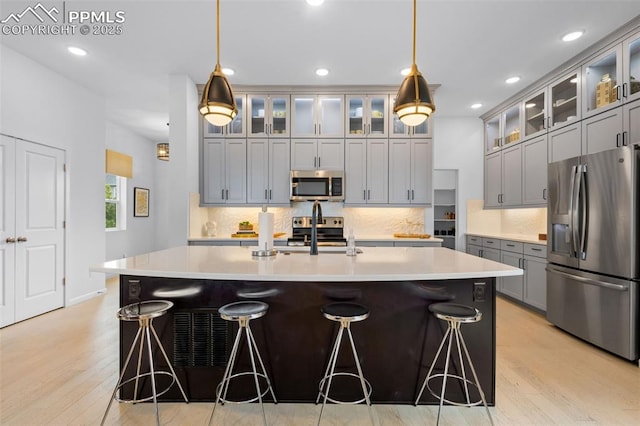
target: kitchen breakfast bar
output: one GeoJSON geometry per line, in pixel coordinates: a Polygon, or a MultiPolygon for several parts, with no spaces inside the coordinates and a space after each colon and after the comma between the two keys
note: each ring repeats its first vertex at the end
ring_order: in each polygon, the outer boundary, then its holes
{"type": "MultiPolygon", "coordinates": [[[[327,303],[345,301],[366,305],[370,311],[369,319],[351,325],[364,374],[372,386],[371,400],[375,403],[413,403],[446,329],[446,323],[435,318],[427,308],[432,302],[449,301],[475,307],[482,312],[482,321],[462,326],[462,331],[489,404],[495,404],[495,283],[497,277],[523,274],[522,270],[457,251],[438,247],[407,248],[365,247],[355,256],[345,256],[344,248],[322,247],[318,255],[311,256],[307,247],[284,247],[275,256],[255,257],[250,247],[183,246],[104,263],[91,269],[120,275],[120,305],[155,299],[169,300],[175,304],[167,314],[155,320],[154,325],[185,389],[190,401],[214,401],[216,387],[222,377],[238,325],[220,319],[217,309],[228,303],[245,300],[258,300],[269,304],[267,315],[251,322],[251,327],[279,402],[315,402],[319,381],[323,376],[337,329],[336,323],[324,318],[319,309],[327,303]]],[[[120,364],[121,368],[137,329],[136,323],[120,322],[120,364]]],[[[338,399],[362,398],[359,383],[335,384],[338,399]]],[[[182,397],[174,385],[160,400],[177,402],[182,397]]],[[[235,365],[241,370],[249,369],[249,355],[244,350],[235,365]]],[[[353,367],[353,358],[345,350],[345,357],[338,358],[338,367],[353,367]]],[[[239,398],[255,389],[248,378],[247,384],[234,390],[239,398]]],[[[428,392],[424,392],[421,403],[438,403],[428,392]]],[[[452,384],[453,397],[462,395],[462,386],[452,384]]],[[[157,357],[157,368],[163,368],[161,357],[157,357]]],[[[125,387],[122,393],[132,392],[125,387]]]]}

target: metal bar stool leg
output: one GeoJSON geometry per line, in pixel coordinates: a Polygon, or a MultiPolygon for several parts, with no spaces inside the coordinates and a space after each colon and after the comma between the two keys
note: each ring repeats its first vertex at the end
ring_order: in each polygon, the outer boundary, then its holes
{"type": "Polygon", "coordinates": [[[348,335],[351,345],[352,351],[360,380],[366,404],[367,404],[369,414],[372,424],[376,424],[375,423],[371,407],[371,404],[364,379],[364,378],[358,356],[350,329],[349,324],[347,324],[347,331],[348,335]]]}
{"type": "Polygon", "coordinates": [[[112,393],[110,401],[104,414],[101,422],[101,426],[103,426],[105,422],[107,415],[114,400],[117,392],[124,377],[127,368],[130,361],[138,339],[140,338],[141,333],[141,329],[139,327],[126,359],[124,366],[114,389],[112,393]]]}
{"type": "Polygon", "coordinates": [[[277,400],[274,393],[273,388],[270,384],[270,380],[268,378],[266,370],[256,343],[250,328],[249,325],[247,328],[248,334],[255,349],[255,353],[257,357],[263,373],[267,379],[268,384],[269,382],[269,388],[273,398],[274,402],[274,404],[277,404],[277,400]]]}
{"type": "Polygon", "coordinates": [[[486,400],[485,395],[480,384],[474,367],[469,354],[464,340],[460,334],[460,337],[464,351],[474,378],[476,385],[477,386],[484,406],[490,421],[491,425],[494,425],[493,420],[488,407],[486,400]]]}
{"type": "Polygon", "coordinates": [[[145,324],[144,320],[140,319],[139,324],[140,330],[142,331],[141,338],[139,345],[138,354],[138,358],[136,370],[136,376],[134,385],[134,389],[133,398],[137,400],[139,396],[138,392],[141,367],[142,359],[142,355],[144,350],[145,344],[144,346],[146,335],[145,328],[145,324]]]}
{"type": "Polygon", "coordinates": [[[325,408],[330,389],[333,376],[335,370],[335,366],[337,359],[338,352],[342,338],[344,328],[341,326],[338,333],[336,343],[336,348],[337,348],[336,352],[332,354],[334,356],[331,360],[331,367],[330,372],[328,378],[328,383],[326,389],[324,393],[323,403],[321,408],[320,415],[318,421],[318,426],[319,426],[321,421],[324,409],[325,408]]]}
{"type": "Polygon", "coordinates": [[[215,411],[220,401],[221,393],[224,388],[224,396],[222,397],[223,401],[226,397],[226,393],[228,386],[229,381],[228,378],[230,376],[235,358],[236,353],[238,348],[242,330],[240,326],[236,335],[228,363],[222,378],[222,384],[220,392],[216,389],[216,400],[211,414],[209,420],[208,424],[210,425],[212,421],[215,411]]]}
{"type": "Polygon", "coordinates": [[[267,425],[266,415],[261,393],[260,388],[257,372],[255,360],[254,358],[253,347],[249,334],[250,332],[247,325],[245,328],[245,332],[247,335],[248,344],[249,352],[252,368],[254,380],[256,386],[256,390],[258,397],[259,403],[262,411],[264,424],[267,425]]]}
{"type": "MultiPolygon", "coordinates": [[[[332,362],[334,356],[337,352],[338,345],[340,340],[336,337],[334,344],[332,348],[327,366],[325,373],[323,377],[327,377],[329,374],[331,368],[332,362]]],[[[321,386],[316,400],[316,404],[318,404],[322,394],[322,390],[323,386],[321,386]]]]}
{"type": "Polygon", "coordinates": [[[451,333],[449,333],[448,338],[447,352],[446,357],[444,373],[441,393],[438,411],[437,418],[437,425],[439,425],[439,421],[441,412],[441,408],[443,407],[444,398],[446,387],[448,373],[450,357],[451,348],[453,340],[453,337],[451,333]]]}
{"type": "Polygon", "coordinates": [[[436,354],[431,364],[424,382],[414,404],[417,406],[420,399],[427,384],[428,379],[431,375],[434,368],[437,360],[446,342],[447,337],[450,332],[450,328],[447,328],[444,336],[440,344],[436,354]]]}
{"type": "Polygon", "coordinates": [[[150,328],[158,345],[171,372],[176,378],[176,382],[186,403],[188,404],[188,399],[184,390],[180,382],[177,378],[177,375],[164,349],[156,332],[154,327],[151,324],[150,328]]]}
{"type": "Polygon", "coordinates": [[[145,328],[145,332],[147,341],[147,347],[149,356],[150,374],[151,381],[152,387],[152,393],[155,411],[156,417],[156,422],[157,426],[160,426],[159,411],[157,399],[157,394],[155,377],[155,373],[153,359],[153,355],[151,345],[151,341],[149,329],[148,324],[145,328]]]}

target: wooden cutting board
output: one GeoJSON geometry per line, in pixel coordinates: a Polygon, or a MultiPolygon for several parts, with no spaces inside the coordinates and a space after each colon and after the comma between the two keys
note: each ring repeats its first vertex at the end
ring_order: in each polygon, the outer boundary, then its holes
{"type": "Polygon", "coordinates": [[[431,235],[429,234],[415,234],[399,233],[395,233],[392,235],[396,238],[410,238],[427,239],[431,237],[431,235]]]}
{"type": "MultiPolygon", "coordinates": [[[[230,235],[233,238],[256,238],[260,235],[257,233],[247,233],[239,234],[235,233],[230,235]]],[[[277,238],[286,235],[286,233],[284,232],[273,233],[273,238],[277,238]]]]}

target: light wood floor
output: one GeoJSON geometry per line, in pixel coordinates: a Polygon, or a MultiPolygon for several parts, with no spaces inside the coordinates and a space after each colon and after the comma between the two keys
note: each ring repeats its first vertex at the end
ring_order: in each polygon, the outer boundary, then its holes
{"type": "MultiPolygon", "coordinates": [[[[497,309],[497,374],[496,407],[491,408],[495,423],[501,425],[640,425],[640,368],[578,340],[554,328],[540,316],[499,298],[497,309]]],[[[118,297],[117,282],[110,280],[106,294],[81,304],[58,310],[0,330],[0,425],[99,424],[117,377],[118,322],[115,316],[118,297]]],[[[435,424],[437,407],[424,406],[374,405],[376,421],[383,425],[416,425],[435,424]]],[[[316,425],[319,408],[312,404],[270,404],[266,406],[270,425],[316,425]]],[[[159,406],[162,424],[206,425],[213,403],[167,404],[159,406]]],[[[138,425],[154,424],[153,404],[114,404],[108,418],[108,424],[138,425]]],[[[224,406],[216,411],[215,425],[247,425],[262,424],[258,404],[224,406]]],[[[365,406],[331,406],[326,410],[323,425],[366,425],[370,422],[365,406]]],[[[489,424],[483,408],[444,407],[441,421],[443,425],[470,425],[489,424]]]]}

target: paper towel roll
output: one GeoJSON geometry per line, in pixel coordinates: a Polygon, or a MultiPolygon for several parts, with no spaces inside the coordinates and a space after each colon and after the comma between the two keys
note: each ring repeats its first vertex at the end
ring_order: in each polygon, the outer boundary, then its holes
{"type": "Polygon", "coordinates": [[[273,213],[265,212],[259,212],[259,227],[258,250],[269,250],[273,249],[274,218],[273,213]]]}

